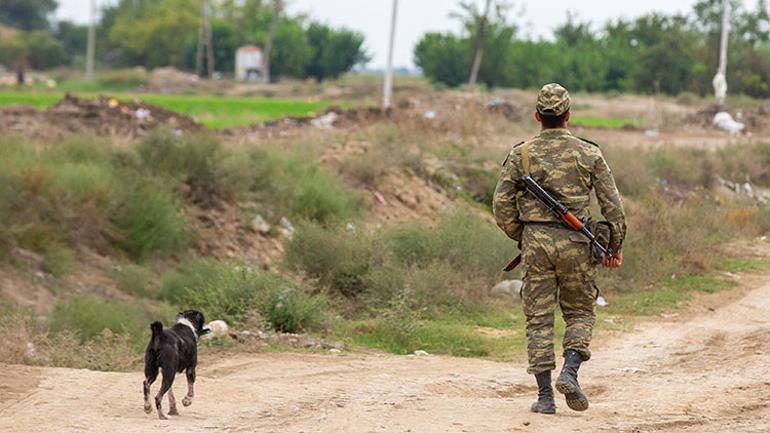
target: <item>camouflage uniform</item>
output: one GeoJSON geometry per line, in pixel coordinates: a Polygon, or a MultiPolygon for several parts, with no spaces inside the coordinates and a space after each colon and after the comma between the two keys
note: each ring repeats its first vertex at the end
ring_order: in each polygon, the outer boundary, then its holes
{"type": "MultiPolygon", "coordinates": [[[[529,373],[535,374],[555,368],[553,341],[554,310],[558,302],[567,325],[562,347],[576,351],[587,361],[590,357],[589,345],[595,320],[594,305],[598,292],[595,282],[599,260],[592,258],[590,241],[582,235],[569,229],[532,195],[527,193],[521,179],[524,174],[521,143],[513,148],[503,164],[501,176],[495,192],[493,207],[498,226],[511,238],[519,242],[525,274],[522,295],[527,324],[529,373]]],[[[572,135],[568,129],[545,129],[537,136],[527,142],[530,175],[545,189],[569,208],[580,219],[589,218],[589,200],[591,189],[595,190],[603,215],[609,223],[610,233],[609,247],[614,252],[620,251],[626,230],[625,219],[621,199],[611,172],[597,144],[572,135]]],[[[540,113],[560,115],[569,110],[570,99],[566,90],[559,85],[551,84],[544,87],[539,96],[537,109],[540,113]]]]}

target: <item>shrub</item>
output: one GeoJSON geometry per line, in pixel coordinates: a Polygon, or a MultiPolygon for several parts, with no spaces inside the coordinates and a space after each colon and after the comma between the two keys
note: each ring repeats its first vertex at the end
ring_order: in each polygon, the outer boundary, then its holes
{"type": "Polygon", "coordinates": [[[142,305],[105,299],[94,295],[77,295],[57,300],[51,319],[51,330],[55,332],[70,331],[75,333],[82,343],[97,336],[107,329],[116,334],[128,335],[134,341],[140,341],[149,328],[149,324],[152,316],[142,305]]]}
{"type": "Polygon", "coordinates": [[[126,172],[119,182],[113,182],[110,188],[110,202],[106,211],[106,216],[119,230],[114,235],[114,243],[124,250],[134,259],[141,260],[157,255],[179,251],[187,245],[190,235],[187,230],[187,221],[179,210],[176,199],[157,181],[141,178],[126,172]]]}
{"type": "Polygon", "coordinates": [[[42,269],[56,277],[62,277],[72,273],[75,269],[76,265],[74,252],[68,247],[61,245],[52,245],[47,248],[43,257],[42,269]]]}
{"type": "Polygon", "coordinates": [[[354,231],[349,231],[341,227],[325,228],[317,224],[305,223],[299,228],[286,247],[286,260],[290,269],[304,272],[310,277],[318,279],[321,285],[331,288],[338,293],[350,297],[355,297],[367,291],[371,287],[369,278],[371,270],[381,262],[376,256],[372,239],[368,236],[354,231]]]}
{"type": "Polygon", "coordinates": [[[221,179],[223,174],[222,166],[223,152],[221,144],[210,137],[202,135],[187,135],[181,138],[167,130],[159,130],[152,133],[139,143],[137,150],[144,167],[158,177],[170,177],[184,183],[189,189],[190,198],[194,203],[206,206],[211,205],[216,198],[220,198],[225,192],[224,186],[221,179]]]}
{"type": "Polygon", "coordinates": [[[361,198],[340,184],[334,176],[314,167],[309,169],[297,179],[293,194],[292,209],[294,215],[324,224],[329,224],[335,221],[344,221],[356,215],[361,205],[361,198]]]}
{"type": "Polygon", "coordinates": [[[118,288],[124,292],[137,296],[154,298],[158,295],[157,288],[153,283],[154,274],[151,270],[145,267],[131,263],[126,263],[121,265],[116,265],[112,270],[111,274],[112,278],[116,283],[118,288]]]}
{"type": "Polygon", "coordinates": [[[245,266],[237,266],[209,259],[193,259],[183,263],[178,271],[165,276],[161,295],[166,299],[184,307],[200,309],[209,320],[222,319],[232,323],[243,323],[253,312],[257,312],[276,330],[287,332],[294,332],[311,327],[319,323],[323,298],[310,296],[300,287],[276,275],[257,271],[245,266]]]}

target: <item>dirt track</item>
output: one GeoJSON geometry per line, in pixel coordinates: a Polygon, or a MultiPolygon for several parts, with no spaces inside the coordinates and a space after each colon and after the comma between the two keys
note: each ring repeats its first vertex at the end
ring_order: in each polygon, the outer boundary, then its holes
{"type": "MultiPolygon", "coordinates": [[[[599,345],[592,360],[585,365],[580,375],[593,404],[587,413],[570,412],[561,398],[557,402],[559,413],[555,416],[536,416],[527,411],[535,391],[532,378],[526,375],[522,366],[477,360],[437,357],[403,357],[384,355],[338,355],[279,354],[239,355],[217,360],[205,359],[199,374],[196,401],[169,421],[158,421],[155,414],[146,416],[142,410],[141,373],[106,373],[78,370],[0,365],[0,432],[273,432],[278,433],[301,432],[357,433],[378,432],[629,432],[770,432],[770,282],[769,278],[747,277],[744,291],[708,296],[697,302],[686,318],[642,324],[634,332],[599,345]]],[[[184,395],[185,384],[182,375],[176,383],[177,395],[184,395]]]]}

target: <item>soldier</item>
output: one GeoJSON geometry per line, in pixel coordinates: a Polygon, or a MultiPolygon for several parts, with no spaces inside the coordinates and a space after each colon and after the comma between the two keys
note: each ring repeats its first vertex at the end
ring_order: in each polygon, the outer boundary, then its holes
{"type": "MultiPolygon", "coordinates": [[[[538,96],[535,118],[542,126],[541,133],[532,139],[514,146],[503,164],[502,173],[495,192],[493,207],[498,226],[512,239],[518,242],[524,266],[523,307],[525,313],[528,355],[528,373],[535,375],[538,386],[538,400],[530,407],[533,412],[551,414],[555,413],[553,390],[551,386],[551,372],[555,367],[553,341],[554,311],[558,302],[567,326],[563,342],[564,366],[556,382],[556,389],[565,395],[567,404],[573,410],[582,411],[588,409],[588,401],[577,382],[577,373],[581,363],[590,359],[589,345],[595,320],[594,304],[599,292],[595,282],[599,262],[610,269],[620,267],[623,259],[621,248],[626,231],[625,217],[620,195],[611,172],[598,146],[593,142],[574,136],[566,127],[570,117],[570,95],[564,87],[556,83],[543,86],[538,96]],[[568,228],[532,195],[528,194],[521,179],[527,173],[583,221],[590,221],[589,200],[591,189],[595,191],[603,215],[607,220],[604,237],[614,253],[599,260],[593,255],[591,245],[585,236],[568,228]]],[[[602,225],[591,223],[597,233],[602,225]]]]}

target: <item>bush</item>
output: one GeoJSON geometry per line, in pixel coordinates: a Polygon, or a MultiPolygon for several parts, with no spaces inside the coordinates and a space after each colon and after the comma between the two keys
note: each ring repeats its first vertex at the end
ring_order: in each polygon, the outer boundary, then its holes
{"type": "Polygon", "coordinates": [[[137,150],[144,167],[158,177],[172,178],[185,184],[189,190],[189,196],[194,203],[206,206],[211,205],[216,198],[221,198],[225,192],[222,180],[223,172],[222,168],[223,150],[220,143],[209,137],[201,135],[192,135],[179,138],[169,130],[159,130],[152,133],[138,144],[137,150]]]}
{"type": "Polygon", "coordinates": [[[355,297],[367,291],[371,288],[369,277],[372,270],[381,264],[382,259],[376,256],[373,241],[369,236],[353,231],[348,231],[341,227],[326,228],[316,224],[306,223],[299,228],[286,247],[286,261],[290,269],[303,272],[312,278],[318,279],[321,285],[332,288],[336,292],[348,297],[355,297]]]}
{"type": "Polygon", "coordinates": [[[255,311],[276,330],[287,332],[295,332],[318,325],[323,303],[322,298],[310,296],[301,288],[276,275],[257,271],[245,266],[237,266],[209,259],[193,259],[183,263],[178,271],[171,273],[165,277],[161,295],[165,299],[188,308],[200,309],[209,320],[222,319],[232,323],[242,323],[255,311]]]}
{"type": "Polygon", "coordinates": [[[72,273],[75,269],[76,265],[74,252],[68,247],[60,245],[54,245],[48,247],[43,257],[42,269],[56,277],[62,277],[72,273]]]}
{"type": "Polygon", "coordinates": [[[51,330],[55,332],[71,331],[75,333],[82,343],[95,337],[107,329],[116,334],[127,335],[134,343],[140,343],[149,332],[149,325],[154,316],[143,306],[135,303],[123,302],[105,299],[94,295],[77,295],[57,300],[51,319],[51,330]]]}
{"type": "Polygon", "coordinates": [[[112,278],[116,283],[118,288],[124,292],[136,296],[154,298],[158,295],[157,287],[153,283],[154,274],[151,270],[145,267],[131,263],[118,265],[113,268],[111,274],[112,278]]]}
{"type": "Polygon", "coordinates": [[[293,195],[292,210],[294,215],[324,224],[329,224],[335,221],[344,221],[353,217],[358,213],[361,205],[361,198],[340,184],[335,177],[317,168],[310,168],[297,179],[293,195]]]}
{"type": "Polygon", "coordinates": [[[111,70],[105,71],[98,74],[97,81],[101,87],[105,87],[116,90],[134,89],[141,86],[145,86],[148,84],[149,76],[147,70],[141,67],[135,67],[137,68],[111,70]]]}
{"type": "Polygon", "coordinates": [[[160,182],[127,173],[122,176],[120,181],[113,183],[110,188],[110,202],[106,210],[106,216],[117,228],[113,241],[134,259],[143,260],[162,254],[180,251],[187,245],[190,235],[187,230],[187,221],[178,208],[177,200],[168,192],[160,182]]]}

